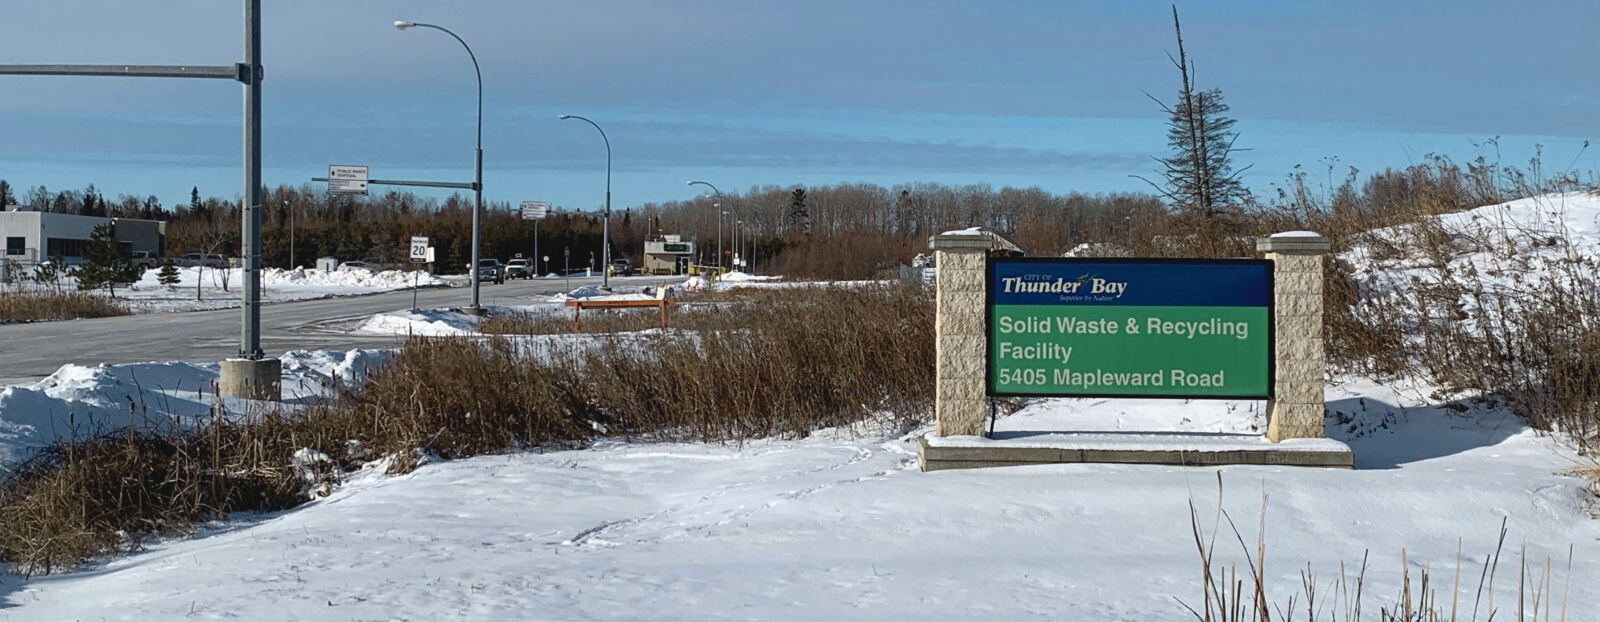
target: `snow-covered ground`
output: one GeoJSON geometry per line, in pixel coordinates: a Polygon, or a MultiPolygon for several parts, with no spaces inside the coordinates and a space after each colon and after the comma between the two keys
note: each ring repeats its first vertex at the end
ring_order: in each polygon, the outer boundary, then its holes
{"type": "MultiPolygon", "coordinates": [[[[258,403],[217,397],[218,363],[200,364],[177,362],[155,362],[124,365],[64,366],[54,374],[36,384],[0,388],[0,470],[27,458],[53,441],[81,438],[130,425],[166,428],[174,421],[209,416],[214,406],[220,405],[225,412],[246,413],[262,409],[258,403]]],[[[327,394],[335,386],[355,381],[381,361],[384,351],[355,350],[341,353],[293,351],[279,357],[283,363],[283,394],[289,403],[327,394]]]]}
{"type": "MultiPolygon", "coordinates": [[[[1207,533],[1216,522],[1219,472],[1227,510],[1252,548],[1265,494],[1268,597],[1279,603],[1297,591],[1308,563],[1325,595],[1342,562],[1350,575],[1368,553],[1367,609],[1395,597],[1405,553],[1413,579],[1422,567],[1434,572],[1432,587],[1447,593],[1461,546],[1463,602],[1473,601],[1483,556],[1493,553],[1502,518],[1510,532],[1495,584],[1498,619],[1509,616],[1524,544],[1530,566],[1552,559],[1551,594],[1565,595],[1580,620],[1600,604],[1600,530],[1581,479],[1562,474],[1578,462],[1562,445],[1494,412],[1459,413],[1371,383],[1354,381],[1328,388],[1329,408],[1350,418],[1330,417],[1330,432],[1356,449],[1356,471],[1276,467],[1193,468],[1125,465],[1066,465],[919,473],[909,437],[833,432],[802,441],[767,441],[738,446],[606,443],[588,450],[516,454],[428,464],[410,475],[387,478],[370,469],[330,496],[293,511],[245,519],[191,539],[163,542],[80,573],[37,579],[0,578],[0,620],[304,619],[469,620],[795,620],[890,619],[1193,620],[1176,598],[1198,605],[1201,587],[1187,504],[1194,501],[1207,533]]],[[[1259,425],[1259,407],[1251,403],[1043,400],[1002,421],[1002,429],[1170,429],[1192,431],[1248,431],[1259,425]]],[[[1226,523],[1217,542],[1219,563],[1244,562],[1226,523]]]]}
{"type": "Polygon", "coordinates": [[[479,317],[462,312],[456,309],[418,309],[416,310],[402,310],[375,314],[354,329],[353,333],[362,334],[409,336],[452,336],[473,335],[478,333],[479,317]]]}
{"type": "MultiPolygon", "coordinates": [[[[408,289],[414,286],[426,288],[450,286],[450,281],[423,272],[392,271],[374,271],[351,269],[329,271],[301,268],[293,270],[267,268],[262,271],[263,302],[271,303],[369,294],[408,289]]],[[[147,270],[139,281],[128,286],[116,288],[116,297],[129,302],[134,312],[190,311],[238,307],[241,303],[242,270],[236,268],[226,270],[190,267],[178,269],[179,283],[170,286],[159,283],[159,269],[147,270]]],[[[74,279],[64,278],[61,285],[66,289],[76,290],[74,279]]],[[[37,283],[30,288],[39,289],[37,283]]]]}

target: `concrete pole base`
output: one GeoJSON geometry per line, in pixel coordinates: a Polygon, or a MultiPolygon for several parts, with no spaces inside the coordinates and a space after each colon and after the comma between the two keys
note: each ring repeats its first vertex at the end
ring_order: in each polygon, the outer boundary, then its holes
{"type": "Polygon", "coordinates": [[[487,315],[486,309],[483,307],[474,307],[468,306],[460,308],[460,312],[467,315],[478,316],[482,316],[487,315]]]}
{"type": "Polygon", "coordinates": [[[221,362],[219,383],[221,396],[262,401],[281,401],[282,367],[281,360],[274,358],[262,359],[227,359],[221,362]]]}

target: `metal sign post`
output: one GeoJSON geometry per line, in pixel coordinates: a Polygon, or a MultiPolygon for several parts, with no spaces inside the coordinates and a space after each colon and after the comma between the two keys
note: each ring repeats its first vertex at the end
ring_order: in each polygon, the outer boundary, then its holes
{"type": "MultiPolygon", "coordinates": [[[[414,264],[424,264],[428,262],[430,249],[428,236],[411,236],[409,244],[409,259],[414,264]]],[[[413,266],[413,311],[417,310],[417,294],[419,275],[419,270],[413,266]]],[[[365,180],[361,183],[365,188],[365,180]]]]}
{"type": "Polygon", "coordinates": [[[539,257],[538,244],[538,237],[539,221],[547,217],[549,208],[549,203],[541,201],[525,201],[520,204],[521,217],[525,220],[532,220],[534,224],[534,236],[533,255],[535,258],[539,257]]]}

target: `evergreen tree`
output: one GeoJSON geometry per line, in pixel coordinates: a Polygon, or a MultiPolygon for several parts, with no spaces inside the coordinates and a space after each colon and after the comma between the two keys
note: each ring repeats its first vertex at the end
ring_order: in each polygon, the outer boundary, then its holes
{"type": "Polygon", "coordinates": [[[209,215],[205,207],[200,198],[197,186],[192,188],[189,206],[191,214],[203,221],[209,221],[209,215]]]}
{"type": "Polygon", "coordinates": [[[811,222],[806,203],[806,191],[802,188],[795,188],[791,195],[788,216],[790,223],[790,230],[795,234],[808,239],[811,234],[811,222]]]}
{"type": "Polygon", "coordinates": [[[80,290],[89,290],[105,286],[111,296],[115,297],[115,285],[120,284],[130,284],[138,279],[138,270],[121,254],[116,241],[113,236],[113,225],[109,223],[94,227],[84,252],[84,263],[77,271],[80,290]]]}
{"type": "Polygon", "coordinates": [[[1179,56],[1173,62],[1180,72],[1181,83],[1176,106],[1161,105],[1168,116],[1168,142],[1173,151],[1171,156],[1161,159],[1166,185],[1160,190],[1178,209],[1211,220],[1220,213],[1240,206],[1249,196],[1239,179],[1245,168],[1233,172],[1231,158],[1238,132],[1234,131],[1235,120],[1225,115],[1229,110],[1219,89],[1197,91],[1192,80],[1193,65],[1186,55],[1176,6],[1172,12],[1179,56]]]}
{"type": "Polygon", "coordinates": [[[106,216],[106,209],[102,197],[99,197],[96,189],[92,184],[85,189],[78,211],[79,215],[102,217],[106,216]]]}
{"type": "Polygon", "coordinates": [[[0,211],[11,205],[17,204],[17,200],[13,193],[13,189],[6,180],[0,180],[0,211]]]}
{"type": "Polygon", "coordinates": [[[171,287],[176,285],[179,281],[179,274],[175,265],[171,259],[167,258],[163,263],[157,275],[158,282],[163,285],[171,287]]]}

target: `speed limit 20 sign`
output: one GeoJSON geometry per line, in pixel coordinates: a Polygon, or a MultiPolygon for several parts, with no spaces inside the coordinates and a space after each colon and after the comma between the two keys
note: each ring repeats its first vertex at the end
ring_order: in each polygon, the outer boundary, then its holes
{"type": "Polygon", "coordinates": [[[424,236],[414,236],[410,238],[409,253],[410,260],[414,263],[426,263],[428,259],[429,238],[424,236]]]}

